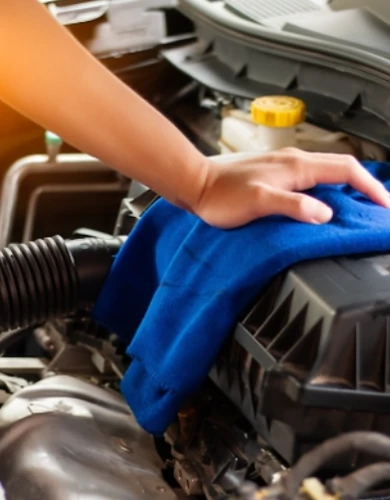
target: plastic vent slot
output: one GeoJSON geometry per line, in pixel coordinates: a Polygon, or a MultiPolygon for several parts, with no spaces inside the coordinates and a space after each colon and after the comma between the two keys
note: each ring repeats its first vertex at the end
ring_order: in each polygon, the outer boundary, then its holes
{"type": "Polygon", "coordinates": [[[288,462],[293,462],[305,451],[327,437],[355,429],[367,429],[390,434],[390,276],[378,272],[379,258],[331,259],[303,264],[274,280],[259,296],[248,312],[236,326],[234,334],[226,344],[210,376],[216,385],[241,411],[254,428],[288,462]]]}
{"type": "Polygon", "coordinates": [[[270,18],[317,11],[321,10],[320,6],[310,0],[257,0],[226,0],[225,5],[245,16],[259,23],[262,23],[270,18]]]}

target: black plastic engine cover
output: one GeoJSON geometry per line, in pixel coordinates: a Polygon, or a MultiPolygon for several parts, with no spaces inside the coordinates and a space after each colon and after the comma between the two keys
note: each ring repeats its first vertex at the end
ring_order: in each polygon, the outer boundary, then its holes
{"type": "Polygon", "coordinates": [[[329,259],[301,264],[276,279],[258,299],[248,313],[237,326],[234,334],[211,372],[212,380],[241,410],[254,427],[287,462],[293,462],[308,449],[327,438],[343,432],[355,430],[375,430],[390,435],[390,337],[390,254],[355,258],[329,259]]]}

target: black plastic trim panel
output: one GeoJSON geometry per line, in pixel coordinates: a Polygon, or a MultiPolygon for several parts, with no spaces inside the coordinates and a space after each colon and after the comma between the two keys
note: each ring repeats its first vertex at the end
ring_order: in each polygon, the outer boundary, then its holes
{"type": "Polygon", "coordinates": [[[383,74],[362,65],[354,64],[343,59],[329,58],[320,53],[289,49],[283,45],[261,43],[261,40],[238,33],[201,16],[197,16],[193,10],[183,9],[194,20],[198,33],[198,41],[180,48],[162,52],[163,56],[179,69],[203,86],[224,96],[250,100],[260,95],[269,94],[286,94],[298,97],[305,101],[308,109],[308,118],[311,122],[332,130],[339,130],[390,148],[390,77],[384,69],[383,74]]]}

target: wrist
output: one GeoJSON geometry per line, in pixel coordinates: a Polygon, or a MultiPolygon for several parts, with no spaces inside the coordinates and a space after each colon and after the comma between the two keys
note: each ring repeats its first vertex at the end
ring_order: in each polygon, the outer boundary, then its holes
{"type": "MultiPolygon", "coordinates": [[[[193,165],[191,169],[191,173],[185,183],[179,191],[179,195],[176,204],[177,205],[191,213],[198,215],[198,208],[200,204],[209,183],[209,179],[212,175],[214,164],[206,157],[200,154],[200,157],[193,165]]],[[[183,179],[181,181],[183,184],[183,179]]]]}

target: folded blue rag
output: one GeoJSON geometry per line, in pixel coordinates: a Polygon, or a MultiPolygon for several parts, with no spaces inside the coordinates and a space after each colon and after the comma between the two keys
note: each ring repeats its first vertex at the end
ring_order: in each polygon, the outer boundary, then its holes
{"type": "MultiPolygon", "coordinates": [[[[198,218],[162,200],[158,201],[144,214],[117,257],[95,307],[94,318],[129,342],[128,353],[133,359],[122,382],[122,392],[141,426],[154,435],[162,434],[174,419],[184,400],[200,386],[216,358],[224,341],[231,331],[237,319],[272,277],[296,262],[322,257],[390,250],[390,211],[371,203],[367,198],[348,186],[326,186],[314,188],[309,193],[330,205],[334,210],[334,217],[329,224],[317,226],[296,222],[282,216],[271,216],[234,230],[226,231],[210,227],[198,218]]],[[[390,188],[390,164],[368,163],[365,167],[390,188]]]]}

